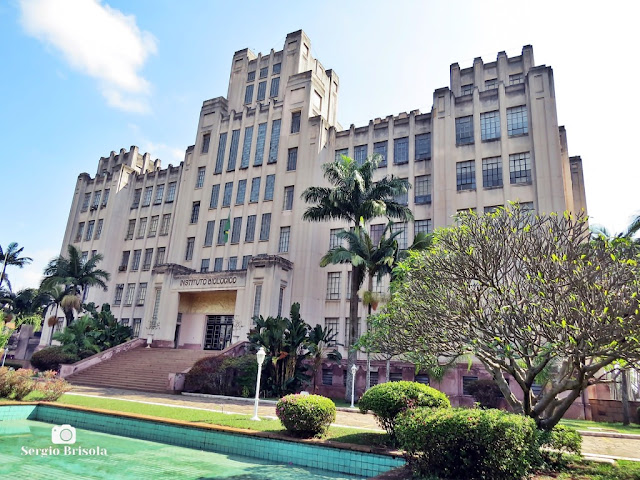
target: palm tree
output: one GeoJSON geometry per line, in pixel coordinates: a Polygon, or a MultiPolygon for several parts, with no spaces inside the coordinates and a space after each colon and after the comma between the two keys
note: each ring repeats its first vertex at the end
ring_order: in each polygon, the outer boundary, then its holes
{"type": "MultiPolygon", "coordinates": [[[[366,159],[361,165],[352,159],[343,155],[340,160],[322,165],[325,179],[333,186],[329,187],[310,187],[302,193],[302,197],[306,202],[312,204],[303,215],[303,219],[310,221],[321,221],[342,220],[348,222],[359,230],[361,222],[364,226],[368,221],[380,215],[407,221],[414,217],[408,207],[395,201],[394,197],[406,193],[410,186],[406,180],[387,175],[375,183],[373,177],[379,161],[379,155],[366,159]]],[[[358,315],[358,300],[357,293],[363,281],[365,269],[362,264],[353,264],[350,289],[351,295],[349,313],[349,340],[348,369],[356,363],[357,353],[352,347],[357,335],[358,315]]],[[[351,388],[352,376],[347,376],[346,398],[351,388]]]]}
{"type": "Polygon", "coordinates": [[[337,333],[330,328],[320,326],[318,323],[309,333],[307,346],[311,360],[313,393],[316,393],[317,389],[316,380],[318,371],[320,370],[323,360],[327,359],[340,364],[342,357],[337,349],[329,350],[332,345],[336,346],[338,345],[336,341],[337,333]]]}
{"type": "Polygon", "coordinates": [[[88,287],[98,286],[107,291],[107,282],[110,276],[108,272],[97,268],[97,264],[104,258],[101,254],[96,254],[86,261],[82,261],[81,252],[75,247],[69,244],[68,249],[69,258],[60,256],[49,262],[44,271],[45,276],[40,288],[49,289],[56,285],[64,285],[67,293],[59,304],[66,316],[67,326],[73,322],[74,311],[80,311],[82,303],[86,295],[88,287]]]}
{"type": "Polygon", "coordinates": [[[32,258],[28,257],[19,257],[24,248],[22,247],[19,248],[17,242],[11,242],[5,252],[0,245],[0,259],[2,262],[2,269],[0,275],[0,287],[5,281],[10,291],[11,290],[11,286],[6,275],[6,266],[15,266],[22,268],[26,265],[32,262],[32,258]]]}

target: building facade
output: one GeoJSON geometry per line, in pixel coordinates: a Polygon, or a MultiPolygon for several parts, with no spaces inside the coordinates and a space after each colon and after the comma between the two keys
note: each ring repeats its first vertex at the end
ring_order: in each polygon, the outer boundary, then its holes
{"type": "MultiPolygon", "coordinates": [[[[532,46],[525,46],[520,56],[510,57],[500,51],[495,62],[485,63],[478,57],[469,68],[450,66],[450,85],[433,91],[433,108],[427,113],[416,111],[371,120],[367,125],[343,129],[337,122],[339,77],[311,56],[309,39],[301,30],[287,35],[283,49],[258,56],[245,48],[233,55],[227,95],[203,102],[193,146],[188,147],[181,165],[160,169],[160,162],[138,152],[136,147],[100,159],[96,175],[79,175],[61,252],[71,243],[87,257],[99,251],[105,258],[99,266],[111,273],[107,292],[92,287],[85,300],[110,304],[115,316],[157,347],[220,350],[247,337],[254,315],[287,315],[291,303],[300,301],[302,317],[310,324],[326,325],[338,333],[338,343],[348,344],[346,323],[348,315],[349,266],[338,265],[321,268],[318,261],[337,242],[336,233],[347,225],[339,222],[312,223],[301,220],[307,206],[299,196],[307,187],[326,184],[320,166],[344,154],[360,161],[375,153],[382,155],[377,176],[392,175],[408,179],[413,188],[401,199],[414,213],[415,221],[394,226],[404,232],[399,238],[401,246],[410,244],[415,234],[451,224],[457,211],[474,209],[481,214],[514,200],[537,212],[586,210],[581,158],[568,155],[566,132],[557,122],[553,69],[534,63],[532,46]]],[[[379,218],[367,224],[374,239],[381,233],[387,219],[379,218]]],[[[41,345],[47,345],[53,330],[45,325],[41,345]]],[[[362,331],[366,308],[360,303],[362,331]]],[[[374,287],[382,291],[388,287],[383,283],[374,287]]]]}

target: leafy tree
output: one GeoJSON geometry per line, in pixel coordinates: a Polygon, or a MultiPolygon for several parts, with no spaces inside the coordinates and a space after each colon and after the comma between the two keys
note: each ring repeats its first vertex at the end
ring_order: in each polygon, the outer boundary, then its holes
{"type": "Polygon", "coordinates": [[[11,291],[11,285],[7,276],[6,275],[6,270],[7,266],[15,266],[22,268],[26,265],[32,262],[32,258],[28,257],[21,257],[24,248],[18,246],[17,242],[11,242],[4,251],[0,245],[0,261],[2,261],[2,269],[0,273],[0,288],[4,282],[7,286],[11,291]]]}
{"type": "Polygon", "coordinates": [[[460,216],[460,227],[439,230],[435,235],[434,247],[430,251],[413,255],[399,267],[401,273],[388,309],[389,335],[406,351],[416,351],[435,359],[440,356],[454,358],[465,354],[474,355],[492,375],[513,411],[532,417],[541,429],[551,430],[587,386],[603,380],[603,369],[620,359],[632,363],[640,360],[640,307],[639,302],[640,274],[636,256],[624,255],[610,245],[594,245],[590,243],[586,217],[554,214],[534,216],[516,205],[510,208],[481,216],[471,213],[460,216]],[[544,371],[548,380],[542,391],[537,394],[531,389],[544,371]],[[524,398],[520,401],[510,389],[506,375],[523,390],[524,398]]]}
{"type": "Polygon", "coordinates": [[[65,327],[63,331],[54,334],[53,339],[59,341],[62,346],[62,351],[67,354],[79,357],[81,359],[85,358],[100,352],[100,349],[96,343],[94,336],[91,334],[94,327],[94,321],[90,316],[86,315],[79,318],[71,324],[65,327]]]}
{"type": "MultiPolygon", "coordinates": [[[[405,180],[388,175],[375,182],[373,178],[379,161],[379,155],[366,160],[361,164],[343,155],[340,160],[322,165],[325,179],[330,183],[330,187],[310,187],[303,192],[302,197],[307,203],[312,204],[303,214],[303,218],[308,221],[324,221],[341,220],[349,223],[357,229],[363,224],[376,217],[385,216],[406,221],[412,219],[412,214],[408,207],[395,201],[393,197],[407,192],[411,185],[405,180]]],[[[350,289],[351,295],[349,313],[349,337],[351,345],[349,344],[348,369],[357,361],[357,353],[352,347],[357,335],[358,315],[358,292],[364,277],[362,265],[353,265],[350,289]]],[[[352,378],[348,375],[345,399],[350,391],[352,378]]]]}
{"type": "Polygon", "coordinates": [[[330,350],[330,345],[336,345],[337,332],[333,332],[331,328],[321,326],[318,323],[308,334],[307,348],[311,359],[311,367],[313,374],[313,392],[315,393],[317,389],[316,380],[316,375],[321,369],[323,360],[327,359],[336,363],[340,363],[342,356],[337,349],[330,350]]]}

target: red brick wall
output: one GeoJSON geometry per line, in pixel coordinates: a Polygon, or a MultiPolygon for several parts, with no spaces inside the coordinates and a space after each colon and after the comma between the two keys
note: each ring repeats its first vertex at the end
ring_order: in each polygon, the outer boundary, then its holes
{"type": "MultiPolygon", "coordinates": [[[[590,401],[592,414],[592,418],[594,421],[607,422],[622,422],[622,402],[617,400],[611,400],[591,399],[590,401]]],[[[631,422],[638,422],[637,410],[640,406],[640,402],[629,402],[630,406],[631,422]]]]}

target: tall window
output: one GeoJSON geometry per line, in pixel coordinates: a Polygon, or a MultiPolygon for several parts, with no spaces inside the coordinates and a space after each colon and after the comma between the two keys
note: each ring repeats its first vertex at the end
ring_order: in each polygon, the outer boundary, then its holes
{"type": "Polygon", "coordinates": [[[144,218],[140,218],[137,235],[137,238],[143,238],[146,232],[147,221],[147,217],[142,217],[144,218]]]}
{"type": "Polygon", "coordinates": [[[227,219],[222,219],[219,224],[219,228],[217,240],[217,244],[220,245],[224,245],[226,242],[225,235],[226,237],[226,227],[227,219]]]}
{"type": "Polygon", "coordinates": [[[259,78],[262,79],[267,77],[268,75],[268,67],[264,67],[260,69],[260,74],[259,78]]]}
{"type": "Polygon", "coordinates": [[[145,188],[143,200],[142,202],[142,206],[145,207],[150,205],[153,191],[153,186],[150,186],[145,188]]]}
{"type": "Polygon", "coordinates": [[[331,249],[337,247],[341,245],[341,241],[338,237],[338,233],[342,231],[344,229],[331,229],[330,232],[330,236],[329,249],[331,249]]]}
{"type": "Polygon", "coordinates": [[[273,200],[274,189],[275,183],[275,176],[276,175],[272,174],[271,175],[267,175],[264,196],[264,200],[266,201],[273,200]]]}
{"type": "Polygon", "coordinates": [[[240,134],[240,129],[236,130],[233,130],[232,133],[231,143],[228,162],[228,166],[227,171],[234,171],[236,167],[236,163],[238,151],[240,134]]]}
{"type": "Polygon", "coordinates": [[[244,137],[242,154],[241,163],[241,168],[248,168],[250,161],[250,153],[254,126],[250,126],[245,128],[245,132],[244,137]]]}
{"type": "Polygon", "coordinates": [[[100,203],[101,193],[103,192],[99,191],[97,192],[95,192],[93,197],[92,208],[94,210],[98,208],[100,203]]]}
{"type": "Polygon", "coordinates": [[[246,185],[247,179],[243,179],[238,181],[238,187],[236,197],[236,205],[240,205],[244,204],[245,198],[246,189],[246,185]]]}
{"type": "Polygon", "coordinates": [[[233,220],[231,239],[231,243],[239,243],[241,233],[242,217],[235,217],[233,220]]]}
{"type": "Polygon", "coordinates": [[[208,208],[217,208],[218,204],[219,195],[220,189],[220,184],[214,184],[216,185],[212,185],[212,188],[210,200],[210,207],[208,208]]]}
{"type": "Polygon", "coordinates": [[[260,236],[259,240],[264,241],[269,240],[270,229],[271,219],[271,213],[266,213],[262,215],[262,216],[260,232],[260,236]]]}
{"type": "Polygon", "coordinates": [[[327,344],[328,347],[333,347],[337,346],[337,339],[339,332],[339,318],[335,317],[331,317],[329,318],[325,318],[324,323],[326,328],[330,334],[334,334],[334,340],[327,344]]]}
{"type": "Polygon", "coordinates": [[[432,188],[431,179],[431,175],[425,175],[421,176],[415,176],[415,204],[426,204],[431,203],[432,188]]]}
{"type": "Polygon", "coordinates": [[[152,260],[153,254],[153,248],[147,248],[146,250],[145,248],[145,253],[143,263],[143,270],[146,271],[150,269],[151,267],[152,260]]]}
{"type": "Polygon", "coordinates": [[[228,260],[228,269],[229,271],[233,271],[237,270],[237,256],[230,256],[228,260]]]}
{"type": "Polygon", "coordinates": [[[289,226],[285,227],[281,227],[280,232],[279,244],[278,251],[280,253],[287,253],[289,250],[290,231],[290,227],[289,226]]]}
{"type": "MultiPolygon", "coordinates": [[[[162,199],[163,199],[165,184],[160,184],[162,185],[157,185],[156,190],[156,194],[154,200],[154,205],[157,205],[162,203],[162,199]]],[[[203,175],[203,181],[204,179],[204,173],[203,175]]]]}
{"type": "Polygon", "coordinates": [[[168,186],[167,196],[165,200],[165,203],[171,203],[173,202],[175,198],[176,186],[176,182],[170,182],[168,186]]]}
{"type": "Polygon", "coordinates": [[[252,256],[250,255],[244,255],[242,259],[242,269],[245,270],[247,269],[252,256]]]}
{"type": "Polygon", "coordinates": [[[297,164],[298,149],[299,148],[295,147],[289,149],[288,152],[287,167],[287,171],[292,171],[296,170],[297,164]]]}
{"type": "Polygon", "coordinates": [[[280,78],[278,77],[274,77],[276,78],[272,78],[271,82],[270,91],[270,97],[276,97],[278,96],[279,88],[279,84],[280,78]]]}
{"type": "Polygon", "coordinates": [[[114,305],[119,305],[121,304],[124,288],[124,284],[117,284],[115,290],[114,305]]]}
{"type": "Polygon", "coordinates": [[[136,271],[139,269],[141,257],[141,251],[142,250],[138,249],[133,251],[133,256],[131,266],[131,271],[136,271]]]}
{"type": "Polygon", "coordinates": [[[482,159],[483,181],[483,188],[489,188],[502,187],[503,183],[502,172],[502,161],[501,157],[491,157],[482,159]]]}
{"type": "Polygon", "coordinates": [[[247,218],[247,222],[245,234],[245,242],[253,242],[254,240],[255,235],[256,219],[256,215],[249,215],[247,218]]]}
{"type": "Polygon", "coordinates": [[[128,285],[127,283],[127,288],[124,303],[125,306],[131,306],[133,302],[133,299],[135,291],[135,283],[129,283],[128,285]]]}
{"type": "Polygon", "coordinates": [[[215,225],[215,221],[208,221],[207,223],[204,242],[204,246],[212,246],[214,231],[215,225]]]}
{"type": "Polygon", "coordinates": [[[416,220],[414,224],[414,231],[415,235],[422,233],[428,234],[432,232],[432,223],[431,219],[427,219],[423,220],[416,220]]]}
{"type": "Polygon", "coordinates": [[[144,305],[146,297],[147,287],[147,283],[140,283],[138,288],[138,292],[136,301],[136,305],[140,306],[144,305]]]}
{"type": "Polygon", "coordinates": [[[224,155],[226,147],[227,136],[227,132],[225,132],[220,134],[216,162],[214,170],[214,174],[218,174],[222,172],[224,159],[224,155]]]}
{"type": "Polygon", "coordinates": [[[340,161],[343,155],[344,156],[348,156],[348,148],[344,148],[346,149],[340,149],[335,151],[335,161],[340,161]]]}
{"type": "MultiPolygon", "coordinates": [[[[402,193],[397,194],[399,195],[394,196],[394,201],[398,203],[403,205],[407,205],[408,203],[408,190],[404,190],[406,191],[402,193]]],[[[400,179],[405,181],[407,180],[405,177],[404,179],[400,179]]]]}
{"type": "Polygon", "coordinates": [[[456,169],[457,191],[468,190],[473,190],[476,188],[475,177],[475,163],[474,159],[469,161],[459,162],[456,163],[456,169]]]}
{"type": "Polygon", "coordinates": [[[294,112],[292,113],[291,122],[291,132],[292,134],[297,133],[299,133],[300,129],[301,116],[301,112],[297,111],[299,112],[294,112]]]}
{"type": "Polygon", "coordinates": [[[130,251],[123,251],[121,262],[119,267],[119,271],[126,271],[127,267],[128,267],[130,255],[130,251]]]}
{"type": "Polygon", "coordinates": [[[258,131],[257,135],[256,148],[254,162],[254,166],[259,166],[263,164],[263,160],[265,144],[266,139],[267,123],[263,123],[258,125],[258,131]]]}
{"type": "Polygon", "coordinates": [[[85,241],[87,241],[91,240],[93,234],[95,223],[95,221],[93,220],[88,223],[85,237],[85,241]]]}
{"type": "Polygon", "coordinates": [[[528,122],[527,107],[523,105],[510,108],[507,109],[507,117],[508,135],[510,136],[523,135],[528,133],[528,122]]]}
{"type": "Polygon", "coordinates": [[[473,121],[473,116],[466,116],[464,117],[460,117],[455,119],[456,125],[456,145],[474,144],[473,121]]]}
{"type": "Polygon", "coordinates": [[[222,271],[222,267],[223,259],[224,258],[218,257],[214,259],[214,272],[220,272],[222,271]]]}
{"type": "Polygon", "coordinates": [[[91,193],[85,193],[81,209],[82,212],[85,212],[89,207],[89,205],[91,197],[91,193]]]}
{"type": "Polygon", "coordinates": [[[195,237],[190,237],[188,238],[187,239],[187,243],[185,255],[185,260],[188,261],[192,260],[193,256],[194,247],[195,241],[195,237]]]}
{"type": "MultiPolygon", "coordinates": [[[[81,261],[80,259],[81,264],[85,264],[88,258],[88,251],[83,251],[81,257],[81,261]]],[[[86,288],[88,288],[87,286],[86,288]]]]}
{"type": "Polygon", "coordinates": [[[225,207],[230,206],[231,202],[233,186],[233,182],[226,182],[224,191],[223,198],[222,206],[225,207]]]}
{"type": "Polygon", "coordinates": [[[415,161],[427,160],[431,158],[431,133],[427,133],[423,134],[415,135],[415,161]]]}
{"type": "Polygon", "coordinates": [[[374,143],[374,147],[373,152],[374,156],[379,155],[378,160],[379,161],[378,166],[381,167],[387,167],[387,155],[388,143],[389,142],[385,141],[374,143]]]}
{"type": "Polygon", "coordinates": [[[190,220],[190,224],[194,224],[198,222],[200,206],[200,202],[198,200],[197,202],[193,202],[192,206],[192,210],[190,220]]]}
{"type": "MultiPolygon", "coordinates": [[[[135,226],[136,220],[131,218],[128,222],[127,232],[125,238],[125,240],[129,240],[133,239],[134,232],[135,230],[135,226]]],[[[84,223],[82,223],[82,226],[84,226],[84,223]]]]}
{"type": "Polygon", "coordinates": [[[327,294],[326,296],[327,300],[336,300],[340,299],[341,272],[329,272],[327,275],[327,294]]]}
{"type": "Polygon", "coordinates": [[[206,167],[199,167],[198,170],[197,174],[197,178],[195,188],[202,188],[204,183],[206,167]]]}
{"type": "Polygon", "coordinates": [[[381,239],[385,229],[385,224],[372,224],[370,227],[370,237],[372,242],[374,246],[379,244],[380,240],[381,239]]]}
{"type": "Polygon", "coordinates": [[[210,133],[205,133],[207,134],[203,134],[202,141],[202,143],[201,154],[205,154],[208,153],[209,149],[210,141],[211,136],[210,133]]]}
{"type": "Polygon", "coordinates": [[[134,194],[133,202],[132,203],[131,208],[138,208],[140,203],[142,191],[142,189],[138,188],[140,189],[135,189],[134,194]]]}
{"type": "Polygon", "coordinates": [[[209,257],[201,260],[201,264],[200,271],[201,273],[205,273],[209,271],[210,261],[209,257]]]}
{"type": "Polygon", "coordinates": [[[158,226],[159,220],[159,216],[157,215],[151,217],[151,222],[149,228],[148,237],[155,237],[157,233],[158,226]]]}
{"type": "Polygon", "coordinates": [[[250,104],[252,101],[253,97],[254,85],[252,84],[246,86],[244,102],[246,104],[250,104]]]}
{"type": "Polygon", "coordinates": [[[354,160],[358,163],[356,164],[361,165],[363,164],[367,157],[367,145],[360,145],[354,147],[354,160]]]}
{"type": "Polygon", "coordinates": [[[405,222],[396,222],[391,227],[391,233],[401,232],[396,238],[398,244],[398,248],[402,250],[406,250],[408,246],[407,223],[405,222]]]}
{"type": "MultiPolygon", "coordinates": [[[[80,242],[82,239],[85,223],[86,222],[80,222],[78,225],[77,234],[76,232],[75,242],[80,242]]],[[[133,231],[131,234],[131,239],[133,236],[133,231]]],[[[133,220],[134,224],[135,227],[135,220],[133,220]]],[[[129,239],[127,234],[127,239],[129,239]]]]}
{"type": "Polygon", "coordinates": [[[466,84],[461,86],[461,95],[469,95],[473,93],[474,85],[472,84],[466,84]]]}
{"type": "Polygon", "coordinates": [[[499,111],[489,111],[491,112],[481,113],[480,117],[481,127],[481,139],[484,141],[496,139],[500,139],[500,118],[499,111]]]}
{"type": "Polygon", "coordinates": [[[170,212],[169,214],[163,214],[162,218],[162,222],[160,231],[160,235],[168,235],[169,231],[171,216],[170,212]]]}
{"type": "Polygon", "coordinates": [[[106,207],[109,198],[110,190],[111,189],[106,189],[105,188],[101,206],[102,207],[106,207]]]}
{"type": "Polygon", "coordinates": [[[277,313],[279,317],[282,315],[282,311],[284,298],[285,287],[281,285],[279,293],[278,308],[278,313],[277,313]]]}
{"type": "Polygon", "coordinates": [[[513,154],[509,156],[510,166],[510,184],[527,184],[531,183],[532,179],[530,159],[530,155],[528,151],[523,153],[513,154]]]}
{"type": "Polygon", "coordinates": [[[155,265],[160,265],[164,264],[164,259],[165,255],[166,247],[160,247],[157,249],[155,265]]]}
{"type": "Polygon", "coordinates": [[[99,219],[97,225],[95,235],[95,240],[101,239],[100,238],[102,232],[104,220],[103,219],[99,219]]]}
{"type": "Polygon", "coordinates": [[[266,96],[266,92],[267,82],[263,81],[258,83],[257,101],[264,101],[266,96]]]}
{"type": "Polygon", "coordinates": [[[261,178],[259,177],[254,177],[252,180],[250,196],[250,203],[254,203],[258,202],[259,198],[260,188],[261,178]]]}
{"type": "Polygon", "coordinates": [[[159,311],[161,296],[161,287],[156,287],[155,292],[154,305],[152,313],[152,320],[151,325],[155,327],[157,325],[158,321],[159,311]]]}
{"type": "Polygon", "coordinates": [[[261,300],[262,288],[262,284],[259,284],[255,286],[254,300],[253,307],[253,317],[258,317],[260,313],[261,300]]]}
{"type": "Polygon", "coordinates": [[[278,154],[281,119],[276,119],[278,120],[273,120],[271,133],[269,153],[268,159],[268,163],[276,163],[278,154]]]}
{"type": "Polygon", "coordinates": [[[284,199],[283,210],[288,211],[288,210],[292,210],[294,190],[294,186],[287,186],[284,190],[284,199]]]}
{"type": "Polygon", "coordinates": [[[394,164],[404,164],[408,163],[409,157],[409,146],[408,137],[403,137],[405,138],[394,139],[394,164]]]}

